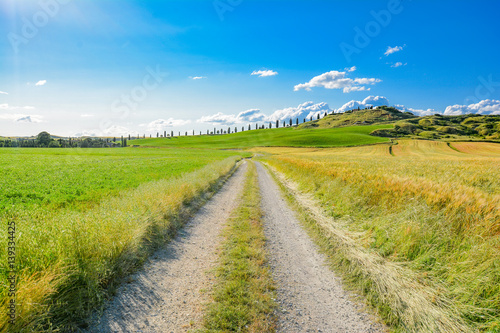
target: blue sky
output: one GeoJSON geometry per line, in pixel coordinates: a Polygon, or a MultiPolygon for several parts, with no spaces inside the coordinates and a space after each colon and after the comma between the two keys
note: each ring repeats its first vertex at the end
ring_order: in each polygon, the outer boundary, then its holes
{"type": "Polygon", "coordinates": [[[213,127],[242,126],[252,122],[272,121],[289,117],[306,117],[318,112],[343,110],[360,105],[390,104],[420,114],[500,113],[500,26],[498,1],[412,1],[408,0],[298,1],[223,0],[196,1],[182,0],[177,1],[3,0],[0,4],[0,136],[35,135],[44,129],[55,135],[89,135],[154,134],[159,131],[205,130],[213,127]]]}

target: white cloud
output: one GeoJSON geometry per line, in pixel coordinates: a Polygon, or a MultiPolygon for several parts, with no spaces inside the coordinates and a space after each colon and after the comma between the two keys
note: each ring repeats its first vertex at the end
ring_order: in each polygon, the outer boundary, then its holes
{"type": "Polygon", "coordinates": [[[15,122],[26,123],[38,123],[43,122],[43,121],[41,116],[29,115],[27,116],[26,116],[16,119],[15,122]]]}
{"type": "Polygon", "coordinates": [[[212,115],[208,116],[204,116],[197,120],[197,122],[202,123],[209,123],[215,125],[217,124],[228,125],[238,124],[252,122],[257,122],[265,120],[266,116],[258,109],[251,109],[238,113],[237,115],[233,114],[227,114],[219,113],[212,115]]]}
{"type": "Polygon", "coordinates": [[[25,110],[31,110],[36,109],[32,106],[9,106],[9,104],[0,104],[0,110],[16,110],[20,109],[25,110]]]}
{"type": "Polygon", "coordinates": [[[81,114],[82,119],[83,118],[88,118],[93,117],[96,115],[88,114],[81,114]]]}
{"type": "Polygon", "coordinates": [[[160,132],[164,131],[168,128],[170,128],[187,125],[188,124],[192,122],[189,120],[176,119],[172,118],[168,118],[167,120],[163,119],[158,119],[151,122],[147,124],[143,124],[139,125],[142,127],[146,127],[147,131],[151,132],[153,131],[160,132]]]}
{"type": "Polygon", "coordinates": [[[198,76],[190,77],[192,76],[188,77],[193,80],[198,80],[205,79],[208,77],[198,76]]]}
{"type": "MultiPolygon", "coordinates": [[[[372,78],[358,78],[352,79],[347,77],[347,72],[331,71],[312,78],[309,82],[301,84],[295,85],[294,91],[299,91],[297,90],[304,89],[310,91],[312,87],[323,87],[327,89],[343,89],[343,93],[348,93],[352,91],[360,91],[369,90],[371,89],[364,86],[367,85],[373,85],[381,81],[380,79],[372,78]]],[[[348,69],[348,73],[354,71],[355,67],[348,69]]]]}
{"type": "Polygon", "coordinates": [[[348,93],[354,91],[363,91],[370,90],[370,88],[366,88],[365,86],[354,86],[352,87],[345,87],[343,90],[344,93],[348,93]]]}
{"type": "Polygon", "coordinates": [[[357,69],[356,66],[353,66],[349,68],[345,68],[344,70],[348,72],[353,72],[357,69]]]}
{"type": "Polygon", "coordinates": [[[102,131],[103,136],[126,136],[130,135],[134,136],[138,136],[140,134],[136,131],[132,131],[125,127],[117,125],[113,125],[106,129],[107,130],[102,131]]]}
{"type": "Polygon", "coordinates": [[[0,91],[0,95],[1,94],[9,95],[8,94],[7,92],[0,91]]]}
{"type": "Polygon", "coordinates": [[[389,101],[386,97],[382,96],[369,96],[364,99],[365,100],[360,101],[352,100],[346,103],[342,106],[334,111],[336,112],[334,113],[342,113],[349,110],[356,109],[359,107],[361,108],[365,108],[369,106],[376,106],[389,105],[389,101]]]}
{"type": "Polygon", "coordinates": [[[325,112],[330,113],[333,111],[328,105],[328,104],[323,102],[314,104],[316,103],[310,101],[299,105],[298,107],[291,107],[283,109],[277,110],[267,117],[265,121],[271,121],[275,122],[277,120],[283,121],[283,120],[299,118],[299,122],[304,118],[308,118],[312,117],[315,118],[319,114],[323,115],[325,112]]]}
{"type": "Polygon", "coordinates": [[[272,70],[260,70],[258,71],[254,71],[250,74],[253,75],[258,75],[260,77],[265,77],[278,75],[278,72],[276,72],[272,70]]]}
{"type": "Polygon", "coordinates": [[[15,114],[14,114],[0,114],[0,119],[9,120],[16,123],[39,123],[44,122],[42,116],[38,115],[15,114]]]}
{"type": "Polygon", "coordinates": [[[389,55],[400,51],[403,50],[404,46],[407,46],[405,45],[401,46],[399,46],[391,47],[389,46],[384,54],[386,56],[388,56],[389,55]]]}
{"type": "MultiPolygon", "coordinates": [[[[341,107],[335,110],[336,113],[341,113],[350,110],[357,109],[358,107],[362,109],[371,106],[375,107],[385,105],[390,106],[390,102],[386,97],[382,96],[368,96],[362,101],[357,101],[353,100],[345,104],[341,107]]],[[[428,110],[409,108],[405,107],[404,105],[397,104],[393,106],[399,110],[403,112],[410,112],[416,115],[421,116],[433,115],[440,112],[433,109],[426,109],[428,110]]]]}
{"type": "Polygon", "coordinates": [[[131,130],[126,127],[118,125],[113,125],[102,131],[100,130],[85,130],[81,132],[75,133],[70,136],[75,137],[104,137],[102,136],[111,137],[118,137],[122,136],[127,137],[130,135],[134,137],[138,137],[140,135],[138,131],[131,130]]]}
{"type": "Polygon", "coordinates": [[[85,131],[87,130],[69,135],[72,137],[94,137],[98,136],[95,132],[91,131],[85,131]]]}
{"type": "Polygon", "coordinates": [[[424,110],[425,109],[420,109],[408,108],[403,105],[400,105],[398,104],[393,107],[395,107],[399,110],[403,112],[410,112],[418,116],[427,116],[436,114],[441,113],[431,108],[424,110]]]}
{"type": "Polygon", "coordinates": [[[474,104],[466,105],[454,105],[448,106],[445,110],[444,115],[458,115],[470,113],[474,114],[495,115],[500,115],[500,100],[492,100],[486,99],[474,104]]]}
{"type": "Polygon", "coordinates": [[[38,81],[35,85],[36,86],[42,86],[46,84],[47,82],[47,80],[42,80],[38,81]]]}
{"type": "Polygon", "coordinates": [[[403,64],[402,62],[397,62],[393,64],[392,63],[391,67],[396,68],[401,66],[405,66],[408,64],[406,63],[403,64]]]}
{"type": "Polygon", "coordinates": [[[304,118],[316,117],[319,112],[322,116],[325,112],[329,113],[332,112],[327,103],[320,103],[306,102],[296,107],[292,107],[276,110],[270,115],[265,115],[258,109],[253,109],[241,112],[238,114],[227,114],[219,113],[209,116],[204,116],[196,121],[200,123],[210,123],[214,125],[229,125],[246,123],[265,122],[273,122],[299,118],[300,121],[304,118]]]}

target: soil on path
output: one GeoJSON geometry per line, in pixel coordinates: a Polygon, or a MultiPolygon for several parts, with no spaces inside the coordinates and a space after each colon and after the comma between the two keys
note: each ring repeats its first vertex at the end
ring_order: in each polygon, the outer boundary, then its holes
{"type": "Polygon", "coordinates": [[[280,307],[277,311],[278,323],[278,332],[343,332],[384,332],[382,325],[374,322],[370,315],[362,311],[363,307],[351,301],[352,296],[343,289],[340,279],[327,266],[325,256],[319,253],[316,245],[312,242],[283,197],[279,188],[268,172],[261,164],[257,163],[259,183],[262,199],[262,206],[269,261],[274,281],[277,286],[277,301],[280,307]]]}
{"type": "Polygon", "coordinates": [[[217,265],[217,248],[221,240],[220,233],[229,217],[231,212],[238,204],[237,199],[244,185],[247,166],[245,161],[222,188],[195,215],[178,234],[176,238],[163,249],[155,253],[152,258],[141,271],[130,277],[131,283],[121,286],[113,300],[108,304],[102,316],[89,328],[87,332],[133,332],[154,333],[186,332],[200,324],[203,317],[203,306],[209,299],[205,290],[210,290],[212,275],[206,273],[217,265]]]}

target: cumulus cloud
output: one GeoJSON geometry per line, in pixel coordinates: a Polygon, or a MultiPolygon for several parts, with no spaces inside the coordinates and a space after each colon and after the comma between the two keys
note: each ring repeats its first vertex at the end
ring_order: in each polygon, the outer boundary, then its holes
{"type": "Polygon", "coordinates": [[[353,66],[349,68],[345,68],[344,70],[348,72],[353,72],[357,69],[356,66],[353,66]]]}
{"type": "Polygon", "coordinates": [[[98,136],[96,132],[92,131],[85,131],[87,130],[80,132],[72,134],[71,137],[94,137],[98,136]]]}
{"type": "Polygon", "coordinates": [[[402,62],[397,62],[393,64],[392,63],[391,67],[396,68],[401,66],[405,66],[408,64],[406,63],[403,64],[402,62]]]}
{"type": "Polygon", "coordinates": [[[192,77],[188,77],[193,80],[198,80],[205,79],[208,77],[199,76],[196,76],[192,77]]]}
{"type": "Polygon", "coordinates": [[[103,136],[128,136],[129,134],[133,136],[137,136],[140,134],[136,131],[132,131],[129,129],[125,127],[117,125],[113,125],[102,131],[103,136]]]}
{"type": "Polygon", "coordinates": [[[394,53],[401,51],[405,45],[401,46],[399,46],[391,47],[389,46],[385,52],[384,55],[387,56],[394,53]]]}
{"type": "Polygon", "coordinates": [[[0,104],[0,110],[20,110],[18,109],[27,110],[31,110],[36,109],[32,106],[9,106],[11,105],[4,103],[6,104],[0,104]]]}
{"type": "Polygon", "coordinates": [[[252,122],[257,122],[265,120],[266,116],[258,109],[251,109],[235,114],[227,114],[219,113],[212,115],[208,116],[204,116],[197,120],[197,122],[202,123],[209,123],[215,125],[217,124],[228,125],[238,124],[252,122]]]}
{"type": "Polygon", "coordinates": [[[444,115],[458,115],[470,113],[476,114],[491,115],[500,115],[500,100],[494,100],[486,99],[474,104],[466,105],[454,105],[448,106],[445,110],[444,115]]]}
{"type": "Polygon", "coordinates": [[[0,114],[0,119],[7,120],[9,120],[15,123],[39,123],[44,122],[42,116],[38,115],[15,114],[0,114]]]}
{"type": "Polygon", "coordinates": [[[47,80],[42,80],[38,81],[35,85],[36,86],[42,86],[46,84],[47,82],[47,80]]]}
{"type": "Polygon", "coordinates": [[[19,118],[15,120],[15,122],[22,123],[38,123],[42,122],[41,118],[38,116],[25,116],[20,118],[19,118]]]}
{"type": "Polygon", "coordinates": [[[8,94],[7,92],[0,91],[0,95],[1,94],[9,95],[8,94]]]}
{"type": "Polygon", "coordinates": [[[283,109],[277,110],[265,119],[267,121],[271,121],[275,122],[277,120],[283,121],[283,120],[299,118],[306,118],[315,117],[319,114],[330,113],[333,111],[328,105],[328,104],[323,102],[319,103],[315,103],[311,101],[301,104],[296,107],[291,107],[283,109]]]}
{"type": "MultiPolygon", "coordinates": [[[[375,107],[385,105],[391,105],[389,101],[386,97],[382,96],[367,96],[364,100],[360,101],[353,100],[344,104],[343,106],[335,110],[336,113],[341,113],[350,110],[359,108],[363,109],[370,106],[374,106],[375,107]]],[[[433,109],[416,109],[404,106],[405,105],[397,104],[393,106],[399,110],[403,112],[410,112],[416,115],[421,116],[432,115],[440,112],[433,109]]]]}
{"type": "Polygon", "coordinates": [[[241,112],[237,114],[227,114],[219,113],[209,116],[204,116],[197,120],[197,122],[204,123],[210,123],[214,125],[229,125],[246,123],[265,122],[274,122],[277,120],[281,121],[299,118],[299,119],[315,117],[319,114],[329,113],[333,111],[326,103],[315,103],[310,101],[302,104],[296,107],[292,107],[276,110],[270,116],[263,113],[258,109],[253,109],[241,112]]]}
{"type": "Polygon", "coordinates": [[[254,71],[250,74],[253,75],[258,75],[260,77],[265,77],[278,75],[278,72],[271,70],[261,70],[257,71],[254,71]]]}
{"type": "Polygon", "coordinates": [[[147,131],[153,131],[160,132],[166,130],[167,128],[171,128],[186,125],[192,122],[189,120],[176,119],[172,118],[168,118],[167,120],[163,119],[158,119],[151,122],[147,124],[143,124],[139,125],[142,127],[146,127],[147,131]]]}
{"type": "Polygon", "coordinates": [[[295,85],[294,90],[295,91],[302,89],[309,91],[314,87],[323,87],[327,89],[343,89],[343,93],[348,93],[354,91],[360,91],[371,90],[365,86],[368,85],[373,85],[381,81],[380,79],[372,78],[358,78],[352,79],[347,77],[347,72],[352,72],[357,68],[353,67],[342,72],[340,71],[332,71],[316,76],[306,83],[295,85]]]}
{"type": "Polygon", "coordinates": [[[335,110],[335,113],[342,113],[349,110],[360,108],[365,108],[371,106],[376,106],[389,105],[389,101],[386,97],[382,96],[369,96],[364,99],[365,100],[360,101],[352,100],[346,103],[339,108],[335,110]]]}
{"type": "Polygon", "coordinates": [[[105,136],[110,137],[118,137],[122,136],[126,137],[130,135],[134,137],[138,137],[140,135],[139,132],[135,131],[123,126],[117,125],[113,125],[103,130],[83,130],[82,132],[78,132],[71,135],[71,136],[76,137],[101,137],[105,136]]]}
{"type": "Polygon", "coordinates": [[[427,116],[436,114],[441,113],[433,109],[416,109],[397,104],[397,105],[393,106],[395,107],[399,110],[403,112],[410,112],[415,115],[420,116],[427,116]]]}

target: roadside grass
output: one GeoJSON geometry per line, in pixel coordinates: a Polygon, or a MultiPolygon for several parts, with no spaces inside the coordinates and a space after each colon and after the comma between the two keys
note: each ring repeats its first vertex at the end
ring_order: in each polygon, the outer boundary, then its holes
{"type": "MultiPolygon", "coordinates": [[[[499,156],[456,152],[444,143],[402,141],[392,157],[385,149],[373,154],[368,154],[369,147],[356,148],[309,151],[301,153],[300,149],[281,155],[277,152],[262,157],[271,166],[296,183],[300,192],[310,194],[330,218],[321,227],[319,219],[310,218],[308,223],[317,229],[316,235],[338,269],[379,311],[390,325],[403,332],[466,332],[471,331],[496,332],[500,331],[500,183],[499,156]]],[[[479,152],[482,143],[477,143],[479,152]]],[[[488,146],[488,152],[494,151],[488,146]]]]}
{"type": "Polygon", "coordinates": [[[260,209],[260,197],[256,174],[256,169],[254,163],[250,163],[245,185],[240,199],[242,204],[234,211],[224,233],[224,240],[220,256],[220,264],[216,271],[217,279],[213,293],[213,303],[208,304],[204,321],[204,332],[253,332],[258,333],[275,331],[275,320],[273,313],[276,306],[274,299],[274,285],[269,271],[266,266],[265,239],[261,217],[262,213],[260,209]]]}
{"type": "Polygon", "coordinates": [[[389,139],[380,137],[370,136],[369,133],[377,129],[384,129],[393,128],[392,124],[383,124],[379,125],[359,126],[344,127],[340,128],[316,129],[298,129],[294,127],[253,130],[223,135],[211,135],[179,136],[163,138],[149,138],[129,141],[130,145],[134,145],[150,147],[181,147],[202,148],[225,149],[242,149],[262,146],[263,147],[270,147],[274,146],[283,147],[326,147],[351,146],[371,144],[385,142],[389,142],[389,139]]]}
{"type": "MultiPolygon", "coordinates": [[[[104,300],[114,293],[121,278],[131,273],[141,266],[151,253],[170,239],[192,213],[221,186],[221,180],[231,173],[239,157],[231,157],[220,161],[212,162],[197,170],[174,177],[147,182],[120,195],[103,199],[100,204],[84,211],[64,209],[54,211],[39,209],[7,213],[1,218],[7,221],[16,221],[17,237],[17,284],[16,305],[17,317],[14,325],[8,324],[6,267],[2,266],[0,300],[0,332],[70,332],[86,326],[88,317],[103,304],[104,300]]],[[[7,264],[6,253],[1,252],[2,265],[7,264]]],[[[3,252],[6,248],[5,236],[0,241],[3,252]]]]}

